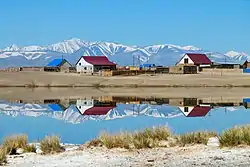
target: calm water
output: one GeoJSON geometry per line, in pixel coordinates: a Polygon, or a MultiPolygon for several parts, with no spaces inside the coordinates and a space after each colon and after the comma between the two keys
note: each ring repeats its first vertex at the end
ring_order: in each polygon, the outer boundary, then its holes
{"type": "Polygon", "coordinates": [[[159,99],[155,98],[146,99],[137,97],[104,97],[73,99],[51,99],[47,99],[36,101],[24,101],[26,100],[12,101],[0,100],[0,140],[9,135],[24,133],[28,135],[30,141],[35,141],[41,139],[47,135],[59,135],[64,143],[68,143],[81,144],[98,136],[101,132],[106,131],[113,133],[123,131],[133,131],[155,126],[160,125],[168,125],[174,133],[179,134],[193,131],[208,130],[220,132],[235,125],[242,125],[250,123],[250,110],[248,109],[249,99],[243,99],[239,102],[225,102],[218,100],[218,102],[210,102],[205,100],[193,98],[163,98],[159,99]]]}

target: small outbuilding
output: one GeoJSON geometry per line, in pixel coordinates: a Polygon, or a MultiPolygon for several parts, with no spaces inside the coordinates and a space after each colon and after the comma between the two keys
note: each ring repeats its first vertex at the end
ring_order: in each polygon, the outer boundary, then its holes
{"type": "Polygon", "coordinates": [[[197,74],[197,66],[195,65],[187,65],[189,64],[185,65],[186,64],[182,65],[180,63],[180,65],[169,67],[169,73],[172,74],[197,74]]]}
{"type": "Polygon", "coordinates": [[[64,72],[68,72],[70,67],[72,67],[72,65],[65,59],[55,59],[53,60],[44,67],[44,71],[49,71],[64,72]]]}
{"type": "Polygon", "coordinates": [[[115,70],[116,68],[116,64],[112,62],[105,56],[83,56],[77,61],[76,66],[76,71],[79,73],[85,73],[92,74],[96,72],[98,72],[102,70],[115,70]]]}
{"type": "Polygon", "coordinates": [[[250,63],[247,59],[243,64],[243,66],[242,64],[243,69],[249,69],[250,67],[250,63]]]}
{"type": "Polygon", "coordinates": [[[211,61],[206,55],[207,54],[193,53],[187,53],[175,64],[178,65],[184,65],[182,64],[189,65],[195,65],[201,67],[211,66],[212,62],[211,61]]]}

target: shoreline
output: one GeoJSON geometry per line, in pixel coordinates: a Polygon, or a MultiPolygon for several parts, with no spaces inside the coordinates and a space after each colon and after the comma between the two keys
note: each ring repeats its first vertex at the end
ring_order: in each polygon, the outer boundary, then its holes
{"type": "Polygon", "coordinates": [[[46,166],[50,167],[55,166],[70,166],[74,167],[79,166],[88,166],[92,167],[99,166],[117,166],[121,167],[126,166],[165,166],[169,167],[182,166],[180,167],[189,166],[224,166],[228,167],[239,166],[249,166],[250,164],[249,160],[250,152],[249,147],[220,148],[211,146],[201,145],[191,145],[183,147],[171,147],[167,148],[163,147],[148,149],[133,150],[129,150],[118,148],[112,149],[108,149],[101,147],[71,146],[67,146],[66,151],[62,153],[49,155],[42,155],[34,153],[26,153],[19,155],[14,155],[8,156],[8,162],[5,166],[13,167],[11,166],[28,167],[35,166],[39,167],[46,166]]]}
{"type": "Polygon", "coordinates": [[[109,77],[95,76],[88,76],[79,74],[65,73],[31,72],[0,72],[0,87],[4,88],[7,87],[13,87],[34,88],[39,87],[54,88],[52,87],[72,88],[77,87],[82,88],[86,87],[87,88],[91,87],[96,88],[173,88],[177,87],[194,88],[204,88],[208,87],[212,88],[221,87],[250,87],[249,75],[241,73],[227,73],[224,75],[214,75],[205,72],[197,74],[176,75],[164,74],[151,75],[125,76],[113,76],[109,77]]]}

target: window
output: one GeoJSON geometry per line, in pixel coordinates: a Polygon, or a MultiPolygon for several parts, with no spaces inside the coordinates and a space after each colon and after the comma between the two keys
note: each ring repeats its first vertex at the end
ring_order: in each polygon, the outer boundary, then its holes
{"type": "Polygon", "coordinates": [[[78,64],[81,66],[81,63],[78,64]]]}
{"type": "Polygon", "coordinates": [[[78,107],[81,109],[81,106],[78,107]]]}
{"type": "Polygon", "coordinates": [[[184,64],[188,64],[188,58],[185,58],[184,60],[184,64]]]}
{"type": "Polygon", "coordinates": [[[84,70],[87,70],[87,67],[84,67],[84,70]]]}
{"type": "Polygon", "coordinates": [[[188,112],[188,107],[184,107],[184,112],[188,112]]]}

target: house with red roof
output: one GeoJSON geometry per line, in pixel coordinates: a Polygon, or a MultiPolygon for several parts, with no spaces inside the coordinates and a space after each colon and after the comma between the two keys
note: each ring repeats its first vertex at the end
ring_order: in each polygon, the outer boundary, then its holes
{"type": "Polygon", "coordinates": [[[184,106],[186,107],[179,107],[180,109],[186,117],[203,117],[207,115],[212,108],[211,106],[191,106],[193,107],[189,106],[184,106]]]}
{"type": "Polygon", "coordinates": [[[101,70],[115,70],[116,68],[116,64],[112,62],[105,56],[83,56],[77,61],[76,66],[76,71],[79,73],[84,73],[93,74],[95,72],[99,72],[101,70]]]}
{"type": "Polygon", "coordinates": [[[76,108],[77,108],[80,114],[85,115],[105,115],[110,111],[116,107],[116,103],[106,102],[99,101],[97,100],[89,99],[85,99],[83,100],[77,100],[76,104],[76,108]]]}
{"type": "Polygon", "coordinates": [[[211,66],[212,62],[211,61],[206,55],[207,54],[193,53],[186,53],[180,60],[180,61],[175,64],[178,65],[195,65],[201,67],[207,66],[211,66]]]}

